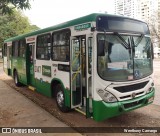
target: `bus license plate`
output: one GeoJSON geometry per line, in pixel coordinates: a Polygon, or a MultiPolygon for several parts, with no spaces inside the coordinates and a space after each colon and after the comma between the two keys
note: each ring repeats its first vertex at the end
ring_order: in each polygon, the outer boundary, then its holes
{"type": "Polygon", "coordinates": [[[152,97],[148,99],[148,103],[152,102],[154,99],[154,97],[152,97]]]}

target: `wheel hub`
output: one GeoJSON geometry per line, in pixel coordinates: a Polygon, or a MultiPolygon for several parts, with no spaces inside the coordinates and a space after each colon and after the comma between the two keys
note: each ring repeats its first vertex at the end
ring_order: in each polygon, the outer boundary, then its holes
{"type": "Polygon", "coordinates": [[[60,90],[57,94],[57,101],[59,106],[62,107],[64,102],[64,98],[62,90],[61,92],[60,90]]]}

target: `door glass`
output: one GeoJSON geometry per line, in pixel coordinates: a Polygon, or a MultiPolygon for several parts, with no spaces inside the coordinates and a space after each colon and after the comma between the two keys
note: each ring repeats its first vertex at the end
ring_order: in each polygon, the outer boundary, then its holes
{"type": "Polygon", "coordinates": [[[80,44],[79,40],[72,40],[72,71],[76,71],[81,68],[79,68],[80,66],[80,44]]]}
{"type": "Polygon", "coordinates": [[[34,46],[35,45],[31,44],[29,46],[29,55],[30,63],[34,63],[33,62],[34,51],[33,50],[34,46]]]}
{"type": "Polygon", "coordinates": [[[88,73],[91,74],[92,64],[92,38],[88,38],[88,73]]]}
{"type": "Polygon", "coordinates": [[[72,97],[72,101],[73,105],[77,105],[81,103],[81,82],[80,78],[81,80],[80,76],[81,78],[80,73],[75,73],[73,74],[72,75],[72,93],[73,93],[72,97]]]}
{"type": "Polygon", "coordinates": [[[81,50],[80,48],[81,44],[80,40],[76,39],[75,39],[71,41],[72,45],[72,55],[71,59],[72,57],[71,62],[71,78],[72,76],[71,83],[71,87],[72,87],[71,91],[72,107],[73,109],[73,107],[77,107],[80,103],[81,105],[81,94],[82,96],[81,90],[82,86],[81,88],[81,50]]]}

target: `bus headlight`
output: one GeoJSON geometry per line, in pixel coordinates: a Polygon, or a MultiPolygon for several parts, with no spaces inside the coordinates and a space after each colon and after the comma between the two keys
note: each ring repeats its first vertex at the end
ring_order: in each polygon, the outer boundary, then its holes
{"type": "Polygon", "coordinates": [[[116,97],[112,94],[108,92],[106,92],[103,97],[103,100],[106,102],[116,102],[117,101],[116,97]]]}
{"type": "Polygon", "coordinates": [[[104,101],[109,103],[110,102],[117,102],[117,100],[115,96],[109,92],[107,91],[105,91],[101,89],[100,89],[97,91],[100,96],[104,101]]]}
{"type": "Polygon", "coordinates": [[[152,87],[148,88],[148,90],[146,92],[147,94],[151,92],[152,92],[153,88],[154,87],[152,87]]]}

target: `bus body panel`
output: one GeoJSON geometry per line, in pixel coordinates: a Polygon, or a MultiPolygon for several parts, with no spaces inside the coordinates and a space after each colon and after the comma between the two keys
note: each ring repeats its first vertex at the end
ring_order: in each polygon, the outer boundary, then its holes
{"type": "Polygon", "coordinates": [[[54,90],[52,90],[51,85],[52,80],[59,79],[61,80],[61,83],[63,83],[64,89],[68,88],[69,90],[70,86],[70,83],[69,78],[70,80],[70,76],[69,72],[65,72],[65,71],[58,70],[58,65],[62,64],[69,65],[69,62],[62,62],[60,63],[55,61],[47,60],[49,61],[40,60],[36,60],[36,63],[34,67],[35,69],[35,73],[36,85],[37,91],[43,93],[43,94],[48,96],[51,97],[52,91],[56,91],[54,90]]]}
{"type": "Polygon", "coordinates": [[[16,57],[18,58],[12,58],[12,76],[14,76],[14,70],[16,70],[18,74],[19,82],[23,83],[23,84],[27,85],[27,81],[26,66],[26,59],[24,58],[20,58],[16,57]]]}
{"type": "Polygon", "coordinates": [[[36,84],[35,87],[37,92],[38,92],[46,96],[51,97],[52,95],[51,94],[51,90],[50,83],[47,82],[42,80],[37,79],[35,80],[36,84]]]}

